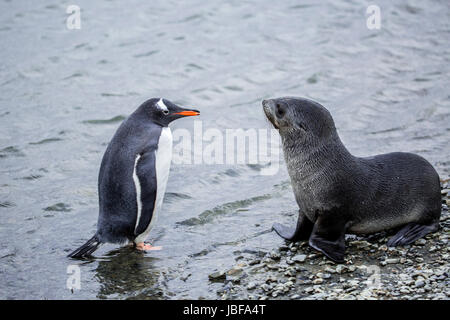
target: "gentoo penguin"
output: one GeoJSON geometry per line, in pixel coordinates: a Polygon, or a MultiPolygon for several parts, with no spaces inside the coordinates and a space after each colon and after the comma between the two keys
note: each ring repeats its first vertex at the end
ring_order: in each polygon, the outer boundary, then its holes
{"type": "Polygon", "coordinates": [[[70,254],[69,257],[80,258],[91,254],[103,243],[121,243],[133,242],[138,250],[155,250],[159,249],[144,242],[155,222],[161,207],[170,169],[172,153],[172,135],[168,124],[175,120],[187,116],[196,116],[200,114],[197,110],[184,109],[165,99],[159,98],[153,98],[145,102],[121,124],[107,148],[102,160],[98,181],[99,205],[99,214],[96,234],[82,246],[70,254]]]}

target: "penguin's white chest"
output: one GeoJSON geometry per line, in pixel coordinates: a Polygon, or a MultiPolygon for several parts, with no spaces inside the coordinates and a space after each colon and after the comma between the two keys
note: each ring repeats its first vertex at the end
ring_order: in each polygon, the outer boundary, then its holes
{"type": "MultiPolygon", "coordinates": [[[[157,220],[161,209],[166,188],[171,164],[172,156],[172,148],[173,140],[171,131],[169,127],[164,127],[161,132],[161,134],[158,143],[158,147],[155,153],[155,164],[156,178],[157,186],[156,197],[154,205],[152,217],[150,223],[142,234],[138,235],[139,236],[135,239],[135,243],[142,242],[147,238],[148,234],[157,220]]],[[[137,221],[137,224],[139,222],[139,218],[137,221]]],[[[138,211],[138,217],[140,216],[138,211]]]]}
{"type": "Polygon", "coordinates": [[[155,151],[156,155],[155,157],[156,161],[155,165],[156,171],[157,182],[157,186],[156,209],[161,207],[168,179],[171,164],[172,156],[172,146],[173,140],[171,131],[169,127],[164,127],[162,130],[158,145],[158,149],[155,151]]]}
{"type": "Polygon", "coordinates": [[[171,131],[169,127],[164,127],[161,132],[158,144],[158,148],[155,152],[155,164],[157,184],[157,191],[154,210],[149,229],[151,229],[153,225],[156,221],[161,208],[166,188],[169,175],[172,157],[172,147],[173,139],[171,131]]]}

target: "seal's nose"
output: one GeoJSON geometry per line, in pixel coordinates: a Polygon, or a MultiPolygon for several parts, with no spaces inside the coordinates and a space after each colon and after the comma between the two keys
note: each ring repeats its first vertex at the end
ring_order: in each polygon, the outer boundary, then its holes
{"type": "Polygon", "coordinates": [[[262,101],[262,103],[263,107],[267,108],[271,108],[273,104],[273,101],[270,99],[266,99],[262,101]]]}

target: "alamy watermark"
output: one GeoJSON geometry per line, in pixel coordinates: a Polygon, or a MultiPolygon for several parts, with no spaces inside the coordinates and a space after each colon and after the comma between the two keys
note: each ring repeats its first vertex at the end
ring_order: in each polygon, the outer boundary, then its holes
{"type": "Polygon", "coordinates": [[[367,7],[366,11],[366,15],[368,15],[368,17],[366,21],[366,25],[369,30],[373,30],[375,29],[379,30],[381,27],[381,11],[379,6],[375,5],[371,5],[367,7]]]}
{"type": "Polygon", "coordinates": [[[358,295],[362,298],[370,298],[372,295],[372,291],[381,289],[381,274],[380,267],[377,265],[367,265],[369,266],[364,266],[361,268],[365,269],[366,273],[369,274],[369,275],[366,281],[365,280],[366,288],[358,295]]]}
{"type": "Polygon", "coordinates": [[[216,128],[209,128],[203,131],[203,125],[202,121],[194,121],[193,138],[190,131],[186,129],[177,129],[173,130],[173,154],[172,163],[178,165],[234,165],[249,164],[261,166],[260,175],[274,175],[279,171],[280,153],[280,147],[281,143],[278,131],[274,129],[255,128],[245,129],[240,128],[220,130],[216,128]]]}
{"type": "Polygon", "coordinates": [[[77,29],[77,30],[81,29],[81,10],[79,6],[77,5],[69,5],[66,9],[66,13],[70,15],[66,18],[66,25],[67,29],[72,30],[77,29]]]}
{"type": "Polygon", "coordinates": [[[81,270],[79,266],[77,265],[68,265],[67,268],[66,273],[69,275],[66,281],[66,288],[74,292],[74,290],[80,290],[81,288],[81,270]]]}

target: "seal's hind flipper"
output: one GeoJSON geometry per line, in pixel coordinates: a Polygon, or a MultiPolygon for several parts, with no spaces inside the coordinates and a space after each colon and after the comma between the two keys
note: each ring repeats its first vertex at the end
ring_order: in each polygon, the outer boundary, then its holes
{"type": "Polygon", "coordinates": [[[305,215],[300,212],[299,213],[298,219],[297,223],[296,228],[289,227],[278,223],[275,223],[272,228],[279,236],[289,241],[295,242],[296,241],[309,239],[314,225],[305,215]]]}
{"type": "Polygon", "coordinates": [[[330,214],[332,215],[326,215],[319,217],[314,225],[311,236],[309,240],[309,245],[313,248],[321,252],[334,262],[339,263],[344,263],[345,247],[345,222],[342,218],[339,222],[339,216],[330,214]]]}
{"type": "Polygon", "coordinates": [[[414,242],[418,239],[423,237],[429,233],[434,232],[438,230],[439,226],[438,222],[435,222],[428,225],[426,225],[415,223],[410,223],[405,226],[387,242],[387,246],[392,247],[412,244],[414,242]]]}

